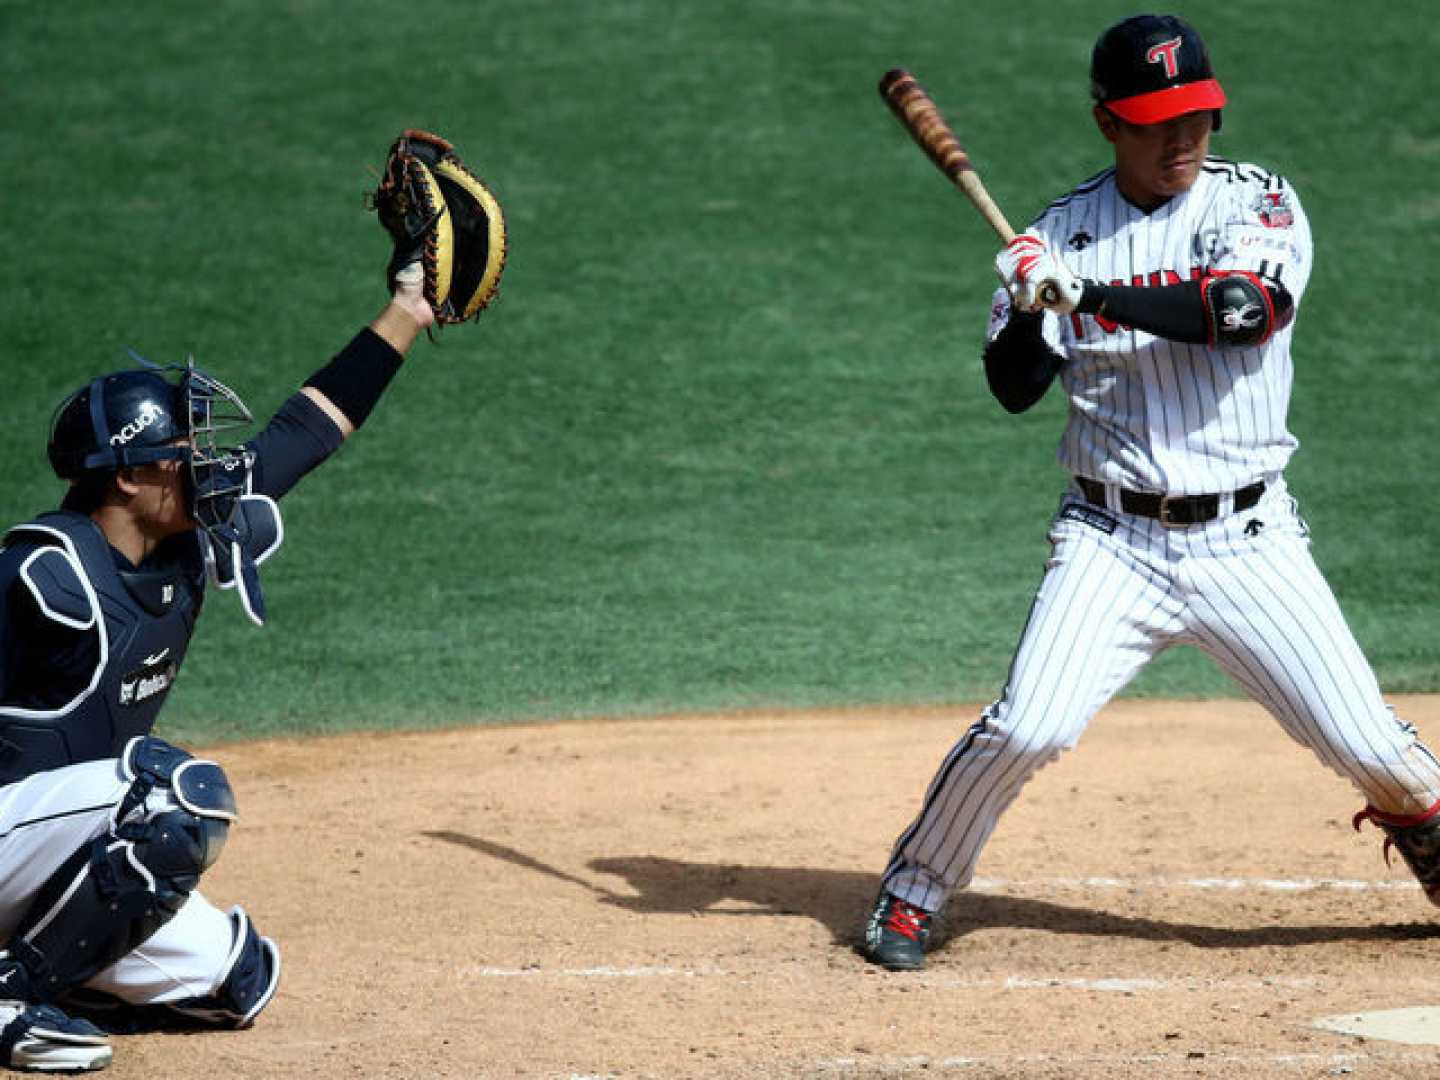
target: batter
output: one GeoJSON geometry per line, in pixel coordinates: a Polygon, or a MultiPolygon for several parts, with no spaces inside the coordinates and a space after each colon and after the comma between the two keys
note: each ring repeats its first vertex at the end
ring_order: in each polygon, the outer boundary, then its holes
{"type": "Polygon", "coordinates": [[[984,362],[991,391],[1011,413],[1029,409],[1058,377],[1070,406],[1057,457],[1071,479],[1050,527],[1051,554],[1003,692],[945,756],[915,820],[897,841],[865,931],[868,959],[894,971],[923,967],[932,921],[952,892],[965,887],[1000,816],[1034,772],[1074,744],[1097,712],[1163,649],[1186,643],[1204,650],[1299,743],[1359,789],[1368,802],[1358,816],[1382,827],[1436,904],[1440,899],[1440,763],[1389,707],[1309,549],[1309,531],[1285,485],[1284,470],[1298,443],[1285,426],[1293,373],[1290,342],[1314,255],[1308,223],[1295,187],[1267,169],[1209,155],[1226,99],[1199,34],[1179,17],[1143,15],[1113,25],[1096,42],[1091,69],[1095,122],[1113,149],[1115,164],[1051,204],[995,261],[1003,284],[992,305],[984,362]]]}

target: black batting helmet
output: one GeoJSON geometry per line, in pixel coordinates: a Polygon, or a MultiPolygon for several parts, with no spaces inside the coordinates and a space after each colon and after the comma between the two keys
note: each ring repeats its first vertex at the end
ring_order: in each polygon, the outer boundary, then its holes
{"type": "Polygon", "coordinates": [[[1091,78],[1093,100],[1124,120],[1137,125],[1155,124],[1188,113],[1211,110],[1215,129],[1220,127],[1220,110],[1226,103],[1226,95],[1214,75],[1208,51],[1200,35],[1190,24],[1177,16],[1148,14],[1131,17],[1107,29],[1097,41],[1092,55],[1091,78]]]}

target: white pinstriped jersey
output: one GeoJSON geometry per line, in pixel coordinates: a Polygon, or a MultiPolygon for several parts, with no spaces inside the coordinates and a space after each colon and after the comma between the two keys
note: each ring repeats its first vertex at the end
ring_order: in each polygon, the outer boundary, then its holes
{"type": "MultiPolygon", "coordinates": [[[[1050,523],[1045,571],[1001,695],[955,743],[928,788],[920,812],[897,841],[883,877],[883,890],[930,913],[940,909],[951,892],[970,883],[982,850],[1001,816],[1035,772],[1076,743],[1095,715],[1154,657],[1175,646],[1197,646],[1270,712],[1291,737],[1364,794],[1368,805],[1402,819],[1440,813],[1440,761],[1384,702],[1380,686],[1309,550],[1308,532],[1281,473],[1298,444],[1285,427],[1292,377],[1288,327],[1261,347],[1217,349],[1174,343],[1091,316],[1045,315],[1044,333],[1065,359],[1059,375],[1069,398],[1069,419],[1058,453],[1067,471],[1127,488],[1178,494],[1223,493],[1266,479],[1260,500],[1239,514],[1217,499],[1218,517],[1178,528],[1115,505],[1097,506],[1072,488],[1050,523]]],[[[1298,305],[1311,270],[1310,233],[1298,200],[1284,180],[1254,166],[1209,158],[1191,189],[1147,216],[1122,198],[1108,169],[1047,208],[1034,227],[1080,276],[1108,283],[1162,286],[1216,270],[1244,270],[1283,284],[1298,305]]],[[[1001,289],[991,314],[992,337],[1009,319],[1009,296],[1001,289]]]]}
{"type": "MultiPolygon", "coordinates": [[[[1069,418],[1057,453],[1061,465],[1070,472],[1136,490],[1189,494],[1232,491],[1257,479],[1278,476],[1298,444],[1285,425],[1292,383],[1291,327],[1280,331],[1260,347],[1218,349],[1172,342],[1090,315],[1045,313],[1046,340],[1067,359],[1059,378],[1069,398],[1069,418]]],[[[1107,169],[1051,204],[1031,225],[1080,277],[1111,284],[1162,285],[1199,277],[1211,270],[1246,270],[1285,286],[1298,307],[1310,273],[1312,254],[1309,226],[1293,188],[1283,178],[1255,165],[1208,157],[1193,188],[1150,213],[1139,210],[1119,193],[1113,169],[1107,169]]],[[[992,306],[989,337],[996,335],[1009,318],[1009,297],[1001,288],[992,306]]]]}

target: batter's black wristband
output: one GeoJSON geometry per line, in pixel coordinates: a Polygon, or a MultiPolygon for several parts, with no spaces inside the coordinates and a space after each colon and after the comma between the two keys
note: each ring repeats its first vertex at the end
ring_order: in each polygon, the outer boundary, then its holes
{"type": "Polygon", "coordinates": [[[403,356],[367,326],[359,332],[328,364],[309,377],[304,384],[321,392],[358,428],[365,422],[403,362],[403,356]]]}

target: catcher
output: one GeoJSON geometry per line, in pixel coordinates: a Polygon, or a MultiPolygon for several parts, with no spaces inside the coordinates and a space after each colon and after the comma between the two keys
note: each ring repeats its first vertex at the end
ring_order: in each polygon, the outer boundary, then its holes
{"type": "Polygon", "coordinates": [[[368,419],[422,329],[476,318],[495,294],[505,257],[505,224],[496,200],[443,139],[409,130],[394,143],[373,202],[395,248],[386,271],[392,297],[378,315],[286,401],[256,438],[225,446],[222,434],[250,423],[250,411],[232,390],[190,362],[182,367],[143,366],[98,377],[64,399],[53,416],[48,449],[51,465],[69,485],[59,508],[9,530],[0,543],[0,1065],[22,1070],[73,1071],[103,1068],[113,1057],[106,1032],[173,1026],[248,1027],[275,996],[281,953],[239,906],[221,911],[196,889],[238,818],[236,799],[224,770],[150,734],[184,658],[209,583],[234,591],[255,623],[266,620],[258,566],[277,551],[284,536],[278,501],[368,419]]]}

